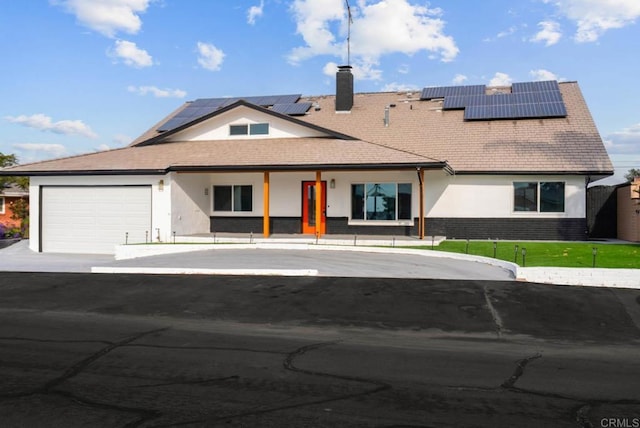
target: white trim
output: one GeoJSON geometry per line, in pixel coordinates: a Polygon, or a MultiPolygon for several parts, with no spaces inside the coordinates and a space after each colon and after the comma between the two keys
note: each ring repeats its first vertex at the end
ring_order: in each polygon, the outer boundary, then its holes
{"type": "Polygon", "coordinates": [[[348,225],[353,226],[411,226],[415,225],[413,220],[362,220],[358,219],[356,220],[348,219],[348,225]]]}
{"type": "Polygon", "coordinates": [[[5,210],[6,200],[4,196],[0,196],[0,214],[5,214],[5,210]]]}

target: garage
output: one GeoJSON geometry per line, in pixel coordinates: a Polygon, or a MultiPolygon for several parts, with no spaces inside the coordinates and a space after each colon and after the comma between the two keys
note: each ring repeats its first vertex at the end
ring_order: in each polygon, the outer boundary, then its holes
{"type": "Polygon", "coordinates": [[[145,242],[147,234],[151,236],[152,199],[150,186],[42,186],[41,191],[41,217],[40,252],[113,254],[115,245],[123,244],[127,238],[130,243],[145,242]]]}

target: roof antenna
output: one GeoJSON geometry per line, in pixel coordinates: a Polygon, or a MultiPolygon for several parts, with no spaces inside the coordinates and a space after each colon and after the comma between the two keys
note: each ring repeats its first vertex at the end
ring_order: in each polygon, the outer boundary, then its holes
{"type": "Polygon", "coordinates": [[[348,17],[348,27],[347,44],[347,48],[348,52],[347,57],[347,65],[350,65],[350,39],[351,25],[353,22],[353,20],[350,7],[349,2],[348,0],[345,0],[347,9],[348,17]]]}

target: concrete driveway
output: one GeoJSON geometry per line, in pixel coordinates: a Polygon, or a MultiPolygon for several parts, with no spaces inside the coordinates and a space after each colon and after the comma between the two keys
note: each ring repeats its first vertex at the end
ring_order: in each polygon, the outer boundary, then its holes
{"type": "Polygon", "coordinates": [[[43,272],[90,272],[97,267],[99,272],[144,273],[183,273],[191,269],[203,273],[213,273],[217,270],[224,270],[225,274],[242,273],[249,269],[264,274],[280,274],[287,271],[300,275],[347,277],[413,278],[491,280],[513,280],[513,274],[505,269],[476,261],[421,255],[382,253],[370,253],[362,251],[334,251],[283,249],[233,249],[197,251],[186,253],[162,255],[117,261],[111,255],[91,255],[36,253],[28,249],[28,241],[22,241],[0,251],[0,271],[43,272]]]}

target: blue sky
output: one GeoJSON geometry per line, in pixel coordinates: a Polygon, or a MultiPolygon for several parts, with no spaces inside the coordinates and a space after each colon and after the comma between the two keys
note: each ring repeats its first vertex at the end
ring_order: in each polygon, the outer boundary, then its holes
{"type": "MultiPolygon", "coordinates": [[[[185,101],[199,98],[300,93],[304,95],[333,94],[335,67],[346,63],[348,16],[345,0],[4,0],[0,20],[0,153],[15,153],[22,163],[124,146],[185,101]]],[[[640,0],[434,0],[429,2],[413,0],[351,0],[351,58],[358,92],[397,90],[464,84],[493,84],[552,79],[578,81],[619,175],[631,168],[640,168],[640,59],[637,46],[640,34],[640,0]]]]}

